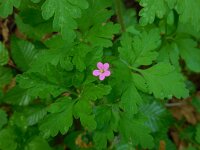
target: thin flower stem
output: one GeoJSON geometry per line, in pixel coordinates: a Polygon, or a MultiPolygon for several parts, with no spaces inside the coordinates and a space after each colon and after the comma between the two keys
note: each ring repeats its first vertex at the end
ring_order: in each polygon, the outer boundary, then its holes
{"type": "Polygon", "coordinates": [[[127,66],[134,71],[139,72],[141,72],[141,70],[137,68],[131,66],[127,66]]]}
{"type": "Polygon", "coordinates": [[[134,71],[141,72],[141,70],[137,68],[131,66],[124,60],[120,58],[120,61],[126,65],[127,65],[127,67],[134,71]]]}
{"type": "Polygon", "coordinates": [[[121,6],[121,0],[114,0],[115,4],[116,8],[115,6],[118,21],[121,27],[121,31],[124,32],[125,32],[125,27],[122,13],[121,6]]]}
{"type": "Polygon", "coordinates": [[[182,106],[186,104],[185,102],[182,102],[178,103],[166,103],[165,106],[168,107],[177,107],[182,106]]]}

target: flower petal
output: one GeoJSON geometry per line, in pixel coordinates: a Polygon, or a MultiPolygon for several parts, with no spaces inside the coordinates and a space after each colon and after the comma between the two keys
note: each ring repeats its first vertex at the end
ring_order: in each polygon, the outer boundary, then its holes
{"type": "Polygon", "coordinates": [[[108,70],[109,68],[109,63],[105,63],[104,66],[104,70],[108,70]]]}
{"type": "Polygon", "coordinates": [[[99,76],[101,74],[99,70],[94,70],[93,73],[94,76],[99,76]]]}
{"type": "Polygon", "coordinates": [[[108,77],[109,75],[110,77],[111,73],[109,70],[106,70],[104,73],[103,72],[104,76],[108,77]]]}
{"type": "Polygon", "coordinates": [[[98,62],[97,65],[97,66],[99,70],[103,70],[104,68],[104,66],[102,62],[98,62]]]}
{"type": "Polygon", "coordinates": [[[105,75],[104,74],[100,74],[99,77],[100,80],[104,80],[105,79],[105,75]]]}

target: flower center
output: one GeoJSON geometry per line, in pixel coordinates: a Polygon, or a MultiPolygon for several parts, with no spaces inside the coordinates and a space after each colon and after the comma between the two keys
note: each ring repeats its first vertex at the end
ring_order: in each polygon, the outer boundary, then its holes
{"type": "Polygon", "coordinates": [[[102,69],[101,68],[100,73],[104,73],[104,70],[102,69]]]}

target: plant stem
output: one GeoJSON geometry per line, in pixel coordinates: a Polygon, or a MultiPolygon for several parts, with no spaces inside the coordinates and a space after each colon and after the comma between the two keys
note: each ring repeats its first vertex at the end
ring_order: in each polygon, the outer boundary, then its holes
{"type": "Polygon", "coordinates": [[[117,17],[119,23],[121,27],[121,31],[124,32],[125,32],[125,27],[123,18],[122,14],[121,5],[121,0],[114,0],[115,2],[116,9],[115,7],[116,11],[117,17]]]}
{"type": "Polygon", "coordinates": [[[186,104],[187,103],[181,102],[179,103],[166,103],[165,106],[168,107],[179,107],[186,104]]]}

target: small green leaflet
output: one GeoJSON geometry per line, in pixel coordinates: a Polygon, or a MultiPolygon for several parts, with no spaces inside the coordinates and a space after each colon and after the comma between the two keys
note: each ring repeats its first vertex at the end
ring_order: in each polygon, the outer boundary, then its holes
{"type": "Polygon", "coordinates": [[[141,112],[146,116],[148,120],[145,124],[151,129],[151,131],[155,133],[155,132],[159,131],[159,124],[162,118],[161,118],[164,111],[165,111],[164,107],[163,107],[158,103],[154,101],[152,103],[151,100],[148,104],[144,104],[144,102],[140,108],[140,112],[141,112]]]}
{"type": "Polygon", "coordinates": [[[12,74],[11,70],[8,68],[7,68],[0,66],[0,89],[1,91],[3,87],[11,81],[13,75],[12,74]]]}
{"type": "MultiPolygon", "coordinates": [[[[39,126],[39,129],[45,138],[47,138],[51,136],[53,137],[57,135],[60,132],[62,134],[68,133],[67,132],[71,126],[73,122],[73,114],[72,116],[73,106],[74,102],[71,99],[67,98],[65,99],[63,101],[63,99],[59,102],[58,103],[62,102],[62,108],[64,108],[60,110],[57,103],[50,104],[52,105],[48,111],[50,112],[43,120],[39,126]],[[51,108],[54,107],[53,109],[51,108]],[[55,109],[56,108],[58,109],[55,109]]],[[[59,106],[61,106],[60,104],[59,106]]]]}
{"type": "Polygon", "coordinates": [[[200,12],[199,7],[200,9],[200,0],[189,0],[191,1],[185,0],[177,0],[177,4],[176,9],[180,16],[179,15],[180,19],[180,22],[184,23],[188,23],[192,25],[196,30],[196,31],[200,31],[200,27],[199,26],[200,22],[200,18],[199,16],[200,12]]]}
{"type": "Polygon", "coordinates": [[[148,93],[148,87],[145,80],[140,74],[134,73],[133,72],[132,76],[135,87],[139,90],[145,93],[148,93]]]}
{"type": "Polygon", "coordinates": [[[104,131],[96,131],[94,134],[93,138],[95,145],[97,149],[106,149],[107,144],[107,140],[112,140],[114,136],[114,135],[113,131],[109,129],[108,129],[104,131]]]}
{"type": "Polygon", "coordinates": [[[93,139],[96,147],[98,148],[96,149],[105,149],[107,145],[107,140],[113,140],[114,136],[113,130],[114,131],[118,130],[117,129],[119,118],[119,109],[116,109],[115,111],[114,107],[112,108],[108,106],[103,105],[95,108],[95,119],[97,123],[97,128],[94,133],[93,139]]]}
{"type": "Polygon", "coordinates": [[[112,42],[111,42],[114,37],[114,33],[115,34],[119,33],[120,27],[118,24],[114,24],[107,20],[112,16],[113,12],[114,11],[106,9],[109,7],[112,7],[112,1],[102,0],[95,0],[95,2],[92,0],[88,0],[89,4],[89,8],[85,10],[83,10],[83,16],[77,20],[80,30],[81,34],[82,32],[82,37],[79,39],[87,43],[89,42],[93,47],[108,47],[112,46],[112,42]]]}
{"type": "Polygon", "coordinates": [[[5,18],[9,15],[12,14],[13,10],[13,6],[14,7],[18,8],[20,6],[21,0],[0,0],[0,16],[4,18],[5,18]]]}
{"type": "Polygon", "coordinates": [[[81,17],[81,13],[82,9],[84,9],[88,8],[88,2],[85,0],[61,0],[57,1],[53,0],[46,0],[42,6],[42,15],[45,20],[47,20],[54,16],[53,25],[56,31],[60,31],[62,35],[65,40],[71,42],[75,39],[76,35],[75,31],[73,30],[77,29],[77,24],[75,20],[77,18],[81,17]]]}
{"type": "Polygon", "coordinates": [[[168,12],[170,8],[173,8],[176,1],[177,0],[139,0],[140,4],[143,8],[140,12],[139,15],[141,16],[140,21],[141,24],[143,25],[147,25],[148,23],[150,24],[154,22],[155,18],[156,17],[160,18],[160,19],[164,17],[168,12]]]}
{"type": "Polygon", "coordinates": [[[15,37],[13,37],[11,41],[11,51],[12,57],[17,66],[18,67],[23,71],[24,71],[28,70],[31,66],[31,65],[35,59],[38,52],[38,51],[33,44],[27,41],[22,40],[15,37]]]}
{"type": "Polygon", "coordinates": [[[32,100],[31,96],[29,95],[28,94],[27,90],[25,89],[20,88],[19,86],[16,86],[10,90],[5,94],[3,98],[3,102],[7,103],[8,104],[23,106],[25,106],[29,105],[32,100]]]}
{"type": "Polygon", "coordinates": [[[10,119],[10,121],[12,124],[13,125],[19,128],[21,131],[26,132],[28,128],[27,118],[26,118],[25,114],[21,112],[17,112],[15,111],[10,119]]]}
{"type": "Polygon", "coordinates": [[[41,137],[40,136],[36,136],[38,137],[35,137],[26,145],[25,150],[52,150],[47,141],[41,137]]]}
{"type": "Polygon", "coordinates": [[[94,115],[91,113],[93,112],[91,103],[90,102],[80,98],[76,104],[75,103],[74,110],[74,115],[76,118],[80,118],[81,123],[84,128],[89,130],[93,130],[95,129],[97,125],[95,119],[94,120],[94,115]]]}
{"type": "Polygon", "coordinates": [[[119,129],[121,134],[126,141],[129,141],[133,143],[133,145],[140,145],[144,148],[152,148],[154,145],[153,137],[150,134],[150,129],[144,125],[144,121],[142,120],[131,118],[130,118],[125,115],[124,115],[120,118],[119,129]]]}
{"type": "Polygon", "coordinates": [[[139,35],[132,37],[129,35],[125,34],[123,38],[122,36],[121,45],[123,46],[119,48],[120,56],[122,60],[126,61],[129,65],[137,67],[141,65],[150,65],[154,59],[155,60],[157,58],[158,54],[155,50],[157,49],[160,44],[160,39],[159,30],[157,29],[153,29],[148,32],[144,31],[139,35]]]}
{"type": "Polygon", "coordinates": [[[38,3],[42,0],[30,0],[34,3],[38,3]]]}
{"type": "MultiPolygon", "coordinates": [[[[27,37],[33,39],[40,40],[45,37],[46,34],[53,32],[52,26],[52,22],[49,20],[45,21],[42,17],[41,12],[39,10],[41,9],[37,9],[33,7],[35,6],[30,6],[34,8],[26,10],[20,12],[20,13],[15,15],[15,21],[20,32],[24,33],[27,37]]],[[[26,4],[29,5],[31,4],[26,4]]]]}
{"type": "Polygon", "coordinates": [[[160,49],[159,54],[157,61],[160,62],[164,62],[169,63],[176,67],[177,71],[178,70],[182,69],[180,68],[179,59],[179,49],[176,43],[172,42],[173,43],[165,43],[163,47],[160,49]]]}
{"type": "Polygon", "coordinates": [[[186,65],[190,70],[198,73],[199,71],[200,73],[200,50],[198,47],[198,43],[194,40],[190,38],[184,37],[178,34],[174,41],[170,43],[166,43],[161,49],[159,52],[158,62],[162,62],[164,61],[170,63],[180,70],[181,69],[179,63],[179,57],[180,57],[185,61],[186,65]]]}
{"type": "Polygon", "coordinates": [[[86,41],[90,42],[95,48],[95,46],[104,47],[108,47],[112,46],[112,42],[110,41],[114,38],[114,34],[115,34],[119,33],[120,27],[118,24],[108,23],[101,23],[103,24],[96,25],[91,28],[91,30],[89,30],[88,35],[85,37],[87,38],[86,41]]]}
{"type": "Polygon", "coordinates": [[[182,39],[177,39],[177,45],[179,49],[181,57],[185,60],[187,67],[191,70],[195,72],[200,72],[200,50],[198,47],[197,49],[198,43],[192,39],[188,38],[180,38],[182,39]]]}
{"type": "Polygon", "coordinates": [[[6,64],[7,64],[9,57],[8,52],[3,43],[1,41],[0,44],[0,66],[2,66],[6,64]]]}
{"type": "Polygon", "coordinates": [[[36,124],[41,120],[47,115],[47,111],[45,107],[44,109],[41,109],[35,112],[33,112],[33,114],[28,117],[27,120],[29,126],[35,125],[36,124]]]}
{"type": "Polygon", "coordinates": [[[93,84],[90,84],[86,85],[81,93],[80,97],[78,98],[78,102],[76,103],[74,108],[75,110],[75,115],[77,119],[79,117],[81,122],[84,127],[90,130],[94,130],[96,127],[96,122],[94,119],[94,115],[92,115],[92,108],[91,101],[95,101],[95,100],[103,98],[104,95],[108,95],[110,93],[111,89],[111,87],[107,85],[100,84],[98,85],[93,84]]]}
{"type": "Polygon", "coordinates": [[[138,71],[143,75],[143,76],[145,79],[148,86],[149,91],[154,94],[155,97],[163,99],[164,98],[170,98],[173,96],[177,97],[178,98],[184,98],[188,96],[189,95],[189,91],[186,89],[185,85],[184,80],[181,74],[177,72],[173,66],[167,63],[158,63],[158,64],[151,67],[147,69],[138,71]]]}
{"type": "Polygon", "coordinates": [[[68,71],[71,71],[73,68],[73,64],[71,63],[71,59],[67,54],[68,51],[65,51],[65,49],[48,49],[50,50],[45,50],[38,53],[37,58],[33,63],[29,71],[34,72],[43,72],[49,64],[56,66],[59,65],[64,69],[68,71]]]}
{"type": "Polygon", "coordinates": [[[198,124],[196,128],[196,133],[195,136],[196,134],[195,139],[200,145],[200,124],[198,124]]]}
{"type": "Polygon", "coordinates": [[[0,149],[3,150],[15,150],[17,148],[17,144],[15,140],[16,137],[12,129],[10,128],[5,128],[2,130],[0,130],[0,149]]]}
{"type": "Polygon", "coordinates": [[[1,118],[0,125],[0,131],[1,129],[7,122],[7,116],[6,112],[1,109],[0,110],[0,120],[1,118]]]}
{"type": "Polygon", "coordinates": [[[88,58],[86,58],[86,55],[91,51],[92,51],[91,47],[88,46],[88,45],[80,43],[79,45],[73,47],[72,50],[72,56],[74,56],[72,61],[75,66],[76,66],[77,70],[82,71],[86,69],[86,67],[85,62],[86,62],[88,58]]]}
{"type": "Polygon", "coordinates": [[[81,96],[81,99],[89,101],[87,100],[93,100],[93,101],[101,98],[105,95],[108,95],[109,94],[111,90],[111,86],[107,85],[100,84],[96,85],[91,83],[91,84],[86,85],[83,90],[80,96],[81,96]]]}
{"type": "Polygon", "coordinates": [[[132,115],[137,113],[138,111],[138,106],[142,101],[142,97],[141,99],[140,95],[137,90],[134,84],[135,83],[130,81],[127,85],[127,86],[123,93],[121,98],[120,105],[124,110],[127,114],[132,115]]]}
{"type": "Polygon", "coordinates": [[[86,32],[92,27],[90,26],[101,25],[109,20],[109,19],[114,13],[114,11],[113,10],[109,10],[106,8],[112,7],[112,1],[104,0],[95,0],[95,3],[94,0],[88,0],[89,6],[89,8],[82,11],[82,17],[77,19],[78,24],[81,31],[84,32],[86,32]]]}
{"type": "Polygon", "coordinates": [[[68,81],[66,79],[67,74],[62,70],[57,69],[55,66],[48,65],[42,73],[42,74],[37,72],[25,73],[24,74],[17,77],[17,81],[19,82],[19,86],[24,89],[28,89],[28,91],[27,91],[29,95],[35,98],[36,97],[46,98],[50,96],[51,94],[54,98],[55,97],[59,95],[63,92],[67,90],[66,87],[68,83],[67,83],[68,81]],[[53,69],[56,72],[52,72],[53,69]]]}

